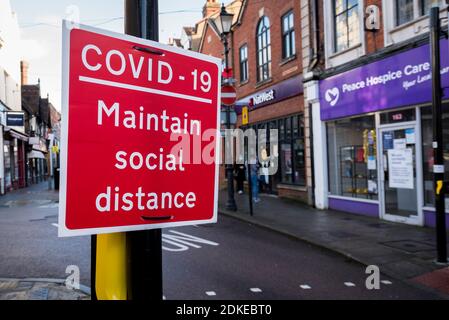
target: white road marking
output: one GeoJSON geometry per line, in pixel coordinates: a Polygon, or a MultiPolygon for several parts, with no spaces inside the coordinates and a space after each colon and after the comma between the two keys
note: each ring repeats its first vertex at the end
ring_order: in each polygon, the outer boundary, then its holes
{"type": "Polygon", "coordinates": [[[355,287],[356,285],[354,283],[350,282],[345,282],[344,285],[348,287],[355,287]]]}
{"type": "Polygon", "coordinates": [[[251,288],[250,291],[254,293],[260,293],[263,291],[259,288],[251,288]]]}
{"type": "Polygon", "coordinates": [[[312,289],[311,286],[305,284],[300,286],[302,288],[300,289],[307,290],[311,290],[312,289]]]}
{"type": "Polygon", "coordinates": [[[163,249],[170,252],[182,252],[187,251],[191,248],[199,249],[203,247],[200,245],[219,246],[218,243],[201,238],[193,236],[187,234],[172,230],[168,230],[167,232],[162,235],[163,249]]]}
{"type": "Polygon", "coordinates": [[[212,291],[207,291],[206,294],[208,296],[216,296],[217,295],[216,292],[212,291]]]}
{"type": "Polygon", "coordinates": [[[59,204],[58,203],[54,203],[52,204],[51,204],[39,206],[40,209],[49,208],[58,208],[59,206],[59,204]]]}
{"type": "Polygon", "coordinates": [[[392,285],[392,282],[387,280],[382,280],[381,283],[387,285],[392,285]]]}
{"type": "Polygon", "coordinates": [[[52,227],[53,226],[57,228],[59,228],[59,225],[55,223],[52,223],[52,227]]]}

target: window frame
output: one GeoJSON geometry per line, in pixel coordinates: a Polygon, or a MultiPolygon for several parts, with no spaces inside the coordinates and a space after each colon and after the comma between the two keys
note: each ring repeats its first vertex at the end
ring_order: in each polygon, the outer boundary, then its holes
{"type": "MultiPolygon", "coordinates": [[[[331,7],[332,26],[333,30],[333,52],[336,53],[343,52],[353,47],[358,44],[350,45],[349,40],[349,30],[348,15],[349,11],[354,10],[354,8],[359,17],[359,24],[363,18],[360,14],[360,4],[359,0],[355,4],[350,7],[347,6],[349,0],[345,0],[346,8],[337,14],[336,9],[336,0],[332,0],[331,7]],[[345,48],[338,50],[337,23],[337,18],[345,14],[345,24],[347,35],[346,44],[345,48]]],[[[359,27],[358,32],[359,30],[359,43],[361,43],[363,35],[359,27]]]]}
{"type": "Polygon", "coordinates": [[[271,65],[272,61],[271,50],[271,30],[270,19],[265,15],[259,19],[257,26],[256,35],[256,50],[257,72],[257,83],[267,81],[271,78],[272,74],[271,65]],[[264,47],[264,37],[266,41],[266,45],[264,47]],[[266,61],[264,58],[264,52],[266,56],[266,61]],[[268,21],[268,26],[264,24],[268,21]],[[265,77],[265,68],[267,72],[265,77]],[[261,46],[258,46],[260,42],[261,46]],[[262,62],[260,59],[261,56],[262,62]]]}
{"type": "Polygon", "coordinates": [[[278,170],[280,175],[280,183],[286,185],[292,185],[301,187],[305,187],[307,185],[306,162],[307,157],[306,154],[304,128],[304,114],[297,114],[278,119],[279,138],[278,142],[280,154],[279,155],[279,166],[278,170]],[[282,145],[289,145],[291,152],[291,159],[290,159],[292,167],[291,177],[291,182],[284,181],[284,174],[282,168],[282,145]],[[295,142],[302,141],[304,148],[304,166],[300,168],[296,168],[295,163],[296,165],[295,142]],[[303,173],[304,181],[301,181],[296,178],[296,172],[300,171],[304,172],[303,173]],[[294,126],[294,122],[296,119],[299,130],[295,133],[294,126]],[[284,130],[281,130],[281,123],[283,123],[284,130]],[[290,129],[288,129],[287,123],[290,123],[290,129]],[[287,134],[288,130],[290,130],[290,135],[287,134]]]}
{"type": "MultiPolygon", "coordinates": [[[[394,27],[400,27],[408,24],[420,18],[428,15],[428,12],[425,12],[425,1],[427,0],[412,0],[413,2],[413,15],[412,19],[401,23],[399,23],[399,8],[398,1],[400,0],[395,0],[393,4],[394,6],[394,27]]],[[[441,5],[441,1],[439,1],[440,6],[441,5]]]]}
{"type": "MultiPolygon", "coordinates": [[[[293,9],[288,10],[281,18],[281,28],[282,50],[282,59],[283,61],[291,59],[296,56],[296,35],[295,24],[294,13],[293,9]],[[290,16],[292,16],[292,26],[289,25],[289,29],[285,30],[284,28],[285,24],[284,23],[285,19],[290,19],[290,16]],[[290,47],[290,52],[287,53],[286,46],[288,40],[290,47]]],[[[287,22],[290,24],[290,21],[287,22]]]]}
{"type": "Polygon", "coordinates": [[[239,47],[239,59],[240,83],[244,83],[248,81],[249,81],[249,73],[248,54],[248,47],[247,43],[246,43],[239,47]],[[242,50],[245,49],[246,53],[246,55],[245,59],[242,59],[242,50]]]}

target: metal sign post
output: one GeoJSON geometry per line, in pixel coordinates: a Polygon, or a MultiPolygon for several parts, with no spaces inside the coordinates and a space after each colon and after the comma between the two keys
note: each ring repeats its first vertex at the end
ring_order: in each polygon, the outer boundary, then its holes
{"type": "Polygon", "coordinates": [[[433,6],[430,11],[430,41],[431,53],[432,75],[432,95],[433,127],[434,170],[435,207],[436,213],[436,227],[437,249],[437,263],[447,263],[447,249],[445,209],[444,166],[442,119],[442,98],[441,77],[440,68],[441,70],[440,53],[440,40],[441,28],[439,14],[439,7],[433,6]]]}
{"type": "MultiPolygon", "coordinates": [[[[129,299],[134,300],[146,300],[161,301],[163,297],[162,256],[162,233],[160,228],[155,230],[127,232],[127,241],[129,260],[129,278],[128,289],[129,299]]],[[[149,40],[159,41],[159,25],[158,0],[126,0],[125,5],[125,33],[129,35],[135,36],[149,40]]]]}

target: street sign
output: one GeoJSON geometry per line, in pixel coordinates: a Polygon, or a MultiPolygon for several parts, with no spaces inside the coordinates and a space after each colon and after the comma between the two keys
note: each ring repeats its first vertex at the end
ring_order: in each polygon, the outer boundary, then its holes
{"type": "Polygon", "coordinates": [[[6,125],[10,127],[24,127],[25,121],[25,116],[24,112],[7,112],[6,117],[6,125]]]}
{"type": "Polygon", "coordinates": [[[234,87],[230,85],[223,85],[221,89],[221,101],[223,105],[227,106],[231,106],[235,104],[237,96],[236,91],[234,87]]]}
{"type": "Polygon", "coordinates": [[[63,23],[63,88],[60,209],[59,214],[59,236],[71,236],[123,232],[209,223],[217,222],[219,155],[219,121],[221,76],[219,59],[142,39],[79,25],[63,23]]]}

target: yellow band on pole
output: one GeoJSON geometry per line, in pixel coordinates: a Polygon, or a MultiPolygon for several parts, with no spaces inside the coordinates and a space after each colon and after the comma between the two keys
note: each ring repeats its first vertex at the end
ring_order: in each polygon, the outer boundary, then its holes
{"type": "Polygon", "coordinates": [[[96,292],[98,300],[127,300],[127,277],[126,262],[127,258],[126,253],[126,233],[116,233],[114,234],[97,235],[97,241],[96,264],[96,292]]]}
{"type": "Polygon", "coordinates": [[[444,185],[442,180],[438,180],[440,181],[437,181],[436,195],[438,195],[439,196],[441,192],[442,188],[443,190],[443,185],[444,185]]]}

